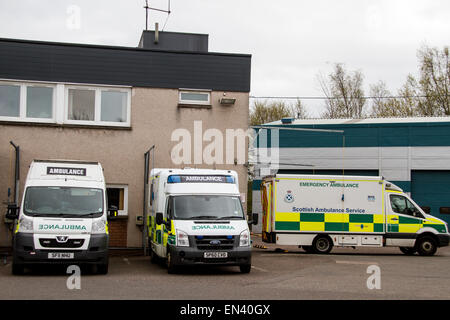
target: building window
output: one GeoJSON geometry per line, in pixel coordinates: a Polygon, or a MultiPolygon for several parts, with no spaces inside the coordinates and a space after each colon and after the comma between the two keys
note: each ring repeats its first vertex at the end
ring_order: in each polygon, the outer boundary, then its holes
{"type": "Polygon", "coordinates": [[[118,215],[121,216],[127,216],[128,214],[128,186],[124,185],[107,185],[108,208],[112,205],[116,206],[118,209],[118,215]]]}
{"type": "Polygon", "coordinates": [[[101,91],[101,121],[120,122],[127,122],[127,93],[118,91],[101,91]]]}
{"type": "Polygon", "coordinates": [[[0,116],[5,117],[20,117],[20,86],[12,85],[0,85],[0,116]]]}
{"type": "Polygon", "coordinates": [[[440,207],[440,214],[450,214],[450,207],[440,207]]]}
{"type": "Polygon", "coordinates": [[[53,119],[53,93],[54,89],[52,87],[28,86],[26,95],[27,99],[26,108],[26,116],[29,118],[53,119]]]}
{"type": "Polygon", "coordinates": [[[67,99],[67,116],[66,121],[70,124],[113,126],[130,126],[130,121],[131,89],[122,89],[95,87],[72,87],[68,86],[66,95],[67,99]]]}
{"type": "Polygon", "coordinates": [[[106,86],[71,85],[60,83],[53,83],[1,80],[0,85],[0,121],[26,122],[68,124],[93,126],[130,127],[131,101],[131,88],[106,86]]]}
{"type": "Polygon", "coordinates": [[[95,121],[95,90],[77,89],[68,89],[68,120],[95,121]]]}
{"type": "Polygon", "coordinates": [[[55,122],[54,113],[55,90],[53,85],[33,83],[1,82],[0,85],[0,120],[12,121],[35,122],[55,122]]]}
{"type": "Polygon", "coordinates": [[[196,106],[194,105],[205,106],[210,106],[211,104],[211,93],[210,91],[196,90],[190,90],[180,89],[179,94],[179,104],[182,105],[191,105],[196,106]]]}

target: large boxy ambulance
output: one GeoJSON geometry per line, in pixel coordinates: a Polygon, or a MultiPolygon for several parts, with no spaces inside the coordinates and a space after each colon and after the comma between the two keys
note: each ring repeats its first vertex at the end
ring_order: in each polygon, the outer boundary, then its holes
{"type": "Polygon", "coordinates": [[[175,272],[177,267],[184,265],[220,265],[239,266],[242,273],[248,273],[251,269],[251,243],[249,227],[242,205],[238,185],[238,177],[236,171],[226,170],[194,169],[152,169],[151,174],[151,183],[149,199],[150,211],[147,221],[150,253],[152,262],[159,260],[166,261],[169,273],[175,272]]]}
{"type": "Polygon", "coordinates": [[[334,246],[347,247],[379,247],[390,246],[399,247],[404,254],[434,255],[438,247],[449,245],[448,225],[443,221],[426,213],[406,194],[398,187],[380,177],[362,176],[289,175],[278,174],[263,179],[261,186],[263,209],[263,241],[283,245],[300,245],[308,252],[329,253],[334,246]]]}
{"type": "Polygon", "coordinates": [[[97,265],[97,272],[103,274],[108,273],[108,245],[109,239],[108,232],[105,184],[102,166],[96,162],[71,161],[63,160],[34,160],[30,166],[26,181],[21,205],[17,212],[9,212],[9,218],[18,218],[13,239],[13,257],[12,270],[13,274],[20,274],[24,272],[24,267],[35,264],[92,264],[97,265]]]}

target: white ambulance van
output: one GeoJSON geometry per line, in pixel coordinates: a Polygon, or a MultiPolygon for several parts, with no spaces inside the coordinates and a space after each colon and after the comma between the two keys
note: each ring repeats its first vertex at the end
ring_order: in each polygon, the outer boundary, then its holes
{"type": "Polygon", "coordinates": [[[26,181],[21,207],[15,212],[9,212],[9,218],[18,218],[16,224],[13,240],[13,257],[12,270],[13,274],[22,274],[26,266],[37,264],[96,264],[98,273],[105,275],[108,271],[108,244],[109,240],[107,218],[105,183],[102,166],[96,162],[69,161],[63,160],[34,160],[30,166],[26,181]]]}
{"type": "Polygon", "coordinates": [[[239,266],[242,273],[248,273],[251,269],[251,245],[250,232],[241,201],[238,185],[238,177],[236,171],[226,170],[192,169],[152,169],[151,174],[151,182],[149,198],[149,204],[150,212],[147,220],[150,254],[152,262],[162,259],[166,261],[169,273],[175,272],[177,267],[184,265],[220,265],[239,266]]]}
{"type": "Polygon", "coordinates": [[[278,174],[263,179],[261,186],[263,209],[263,241],[283,245],[300,245],[308,252],[329,253],[334,246],[345,247],[399,247],[404,254],[434,255],[438,247],[448,246],[450,237],[447,224],[443,221],[426,213],[406,194],[398,187],[380,177],[363,176],[288,175],[278,174]]]}

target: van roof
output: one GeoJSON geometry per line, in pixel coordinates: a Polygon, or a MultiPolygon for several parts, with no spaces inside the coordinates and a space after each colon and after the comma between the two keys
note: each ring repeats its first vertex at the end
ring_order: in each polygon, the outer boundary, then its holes
{"type": "Polygon", "coordinates": [[[353,179],[354,180],[362,180],[379,181],[383,180],[383,176],[363,176],[341,175],[324,175],[302,174],[276,174],[275,178],[298,178],[319,179],[336,180],[340,180],[344,179],[349,180],[353,179]]]}
{"type": "Polygon", "coordinates": [[[74,160],[33,160],[30,166],[27,178],[27,180],[63,180],[100,182],[104,182],[103,168],[99,162],[74,160]]]}
{"type": "Polygon", "coordinates": [[[183,175],[190,175],[188,174],[195,175],[230,175],[237,176],[237,175],[236,171],[232,170],[224,170],[208,169],[186,168],[176,168],[172,169],[166,168],[156,168],[151,170],[151,174],[152,176],[157,175],[165,175],[163,174],[172,175],[178,175],[176,174],[183,175]]]}
{"type": "Polygon", "coordinates": [[[53,163],[67,163],[86,164],[91,164],[96,165],[100,163],[98,162],[91,161],[77,160],[70,160],[54,159],[44,160],[38,159],[34,159],[33,162],[53,163]]]}

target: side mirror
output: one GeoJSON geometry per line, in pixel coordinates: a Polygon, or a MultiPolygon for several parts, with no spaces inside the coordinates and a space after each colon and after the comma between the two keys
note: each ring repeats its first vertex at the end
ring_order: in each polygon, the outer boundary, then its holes
{"type": "Polygon", "coordinates": [[[251,224],[256,225],[258,224],[258,217],[259,217],[258,213],[252,213],[252,220],[250,222],[251,224]]]}
{"type": "Polygon", "coordinates": [[[163,213],[159,212],[156,213],[155,221],[156,219],[156,224],[159,225],[160,225],[164,222],[163,219],[163,213]]]}
{"type": "Polygon", "coordinates": [[[5,215],[5,218],[10,220],[14,220],[18,218],[18,211],[19,207],[15,204],[8,204],[7,209],[7,211],[5,215]]]}
{"type": "Polygon", "coordinates": [[[108,218],[111,219],[115,219],[118,215],[118,210],[117,206],[111,205],[108,209],[108,218]]]}

